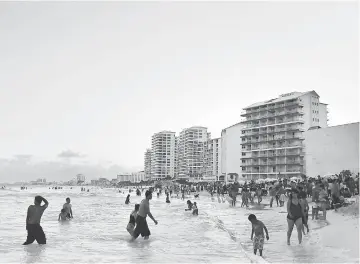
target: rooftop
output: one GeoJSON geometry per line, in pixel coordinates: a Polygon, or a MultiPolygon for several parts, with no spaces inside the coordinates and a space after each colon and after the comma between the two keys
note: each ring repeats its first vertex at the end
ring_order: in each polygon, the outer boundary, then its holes
{"type": "Polygon", "coordinates": [[[245,110],[251,108],[264,105],[272,104],[289,100],[295,99],[299,97],[309,93],[313,93],[317,95],[318,97],[318,94],[314,91],[309,91],[307,92],[302,92],[304,93],[298,92],[293,92],[285,94],[280,95],[278,98],[276,98],[269,100],[256,103],[244,108],[245,110]]]}

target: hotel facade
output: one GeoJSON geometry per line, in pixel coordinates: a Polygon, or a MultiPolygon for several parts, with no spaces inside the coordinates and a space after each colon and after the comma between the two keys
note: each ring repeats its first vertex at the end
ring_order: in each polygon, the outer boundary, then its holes
{"type": "Polygon", "coordinates": [[[176,141],[175,132],[167,131],[160,131],[162,132],[156,133],[152,136],[151,149],[151,180],[160,180],[169,177],[173,178],[177,174],[175,173],[176,167],[176,163],[175,165],[176,159],[175,157],[176,153],[176,141]]]}
{"type": "Polygon", "coordinates": [[[244,179],[275,178],[279,178],[299,177],[305,173],[304,166],[304,132],[313,127],[327,127],[327,105],[320,102],[318,94],[314,91],[302,93],[296,92],[281,95],[277,98],[251,105],[243,109],[241,116],[244,118],[241,123],[243,125],[241,133],[241,173],[244,179]]]}
{"type": "Polygon", "coordinates": [[[179,173],[178,178],[188,180],[201,180],[205,176],[206,172],[206,151],[208,142],[210,138],[210,133],[208,133],[206,127],[195,126],[193,127],[187,128],[181,131],[179,136],[178,143],[178,150],[177,154],[178,162],[178,171],[179,173]]]}

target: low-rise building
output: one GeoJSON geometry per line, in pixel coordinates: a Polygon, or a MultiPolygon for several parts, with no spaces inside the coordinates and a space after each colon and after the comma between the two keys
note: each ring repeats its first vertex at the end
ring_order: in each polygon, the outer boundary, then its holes
{"type": "Polygon", "coordinates": [[[236,174],[240,176],[237,178],[242,178],[242,158],[244,154],[242,153],[241,142],[242,130],[244,126],[241,122],[233,125],[222,130],[221,137],[221,170],[223,177],[220,177],[221,180],[223,178],[225,182],[231,182],[235,180],[232,175],[236,174]]]}
{"type": "Polygon", "coordinates": [[[118,177],[117,178],[118,182],[127,182],[131,181],[132,176],[130,175],[132,174],[120,174],[116,176],[118,177]]]}
{"type": "Polygon", "coordinates": [[[146,175],[144,171],[139,171],[141,172],[132,173],[131,178],[130,182],[131,181],[133,183],[138,183],[142,181],[146,181],[146,175]]]}
{"type": "Polygon", "coordinates": [[[100,183],[99,182],[98,180],[91,180],[91,185],[96,186],[100,183]]]}
{"type": "Polygon", "coordinates": [[[305,172],[307,176],[313,176],[331,174],[338,174],[343,170],[349,170],[354,173],[359,173],[359,122],[347,124],[323,128],[313,128],[308,130],[304,133],[305,141],[304,139],[305,151],[305,172]]]}

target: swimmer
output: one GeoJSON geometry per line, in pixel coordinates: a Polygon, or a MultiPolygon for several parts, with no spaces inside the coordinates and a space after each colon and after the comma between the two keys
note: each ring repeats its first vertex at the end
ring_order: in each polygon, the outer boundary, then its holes
{"type": "Polygon", "coordinates": [[[192,210],[193,205],[190,200],[187,201],[188,209],[185,209],[185,211],[189,211],[192,210]]]}
{"type": "Polygon", "coordinates": [[[42,228],[40,225],[41,218],[45,210],[48,206],[48,204],[49,204],[47,200],[41,196],[36,196],[34,200],[34,205],[30,205],[28,208],[26,220],[26,229],[28,233],[27,238],[27,240],[22,244],[25,245],[32,244],[35,240],[40,244],[46,244],[46,237],[42,228]],[[42,200],[45,203],[42,207],[41,205],[42,200]]]}
{"type": "Polygon", "coordinates": [[[254,254],[256,255],[258,248],[259,250],[260,256],[262,256],[263,247],[264,243],[264,229],[266,233],[266,239],[269,240],[268,230],[267,229],[263,222],[259,221],[254,214],[250,214],[248,218],[248,219],[252,224],[251,240],[253,240],[254,254]],[[253,237],[254,235],[255,233],[255,237],[253,237]]]}
{"type": "Polygon", "coordinates": [[[130,215],[130,219],[126,229],[128,229],[126,230],[130,233],[131,237],[133,234],[133,230],[134,232],[136,222],[137,214],[139,210],[140,205],[139,204],[135,204],[135,206],[134,210],[130,215]]]}
{"type": "Polygon", "coordinates": [[[70,198],[68,198],[70,197],[66,198],[66,202],[63,206],[63,210],[64,208],[66,212],[68,217],[71,218],[73,218],[72,205],[70,203],[70,198]]]}
{"type": "Polygon", "coordinates": [[[130,202],[130,194],[128,194],[126,199],[125,204],[129,204],[130,202]]]}
{"type": "Polygon", "coordinates": [[[195,201],[192,207],[193,211],[193,215],[198,215],[198,211],[197,204],[195,201]]]}
{"type": "Polygon", "coordinates": [[[58,221],[65,221],[70,219],[66,211],[64,210],[66,209],[62,209],[60,215],[59,213],[58,221]]]}

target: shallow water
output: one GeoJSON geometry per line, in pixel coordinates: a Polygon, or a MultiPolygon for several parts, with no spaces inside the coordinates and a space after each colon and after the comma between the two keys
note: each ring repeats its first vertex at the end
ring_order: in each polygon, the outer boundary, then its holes
{"type": "Polygon", "coordinates": [[[325,227],[327,223],[323,221],[309,221],[312,229],[311,233],[304,237],[303,245],[298,245],[296,231],[294,230],[290,246],[286,245],[286,215],[284,207],[271,209],[267,206],[262,210],[239,208],[231,208],[227,202],[219,203],[217,198],[202,196],[197,201],[199,209],[199,216],[194,216],[189,212],[185,212],[185,202],[175,198],[171,199],[171,204],[166,204],[164,194],[158,199],[155,195],[151,203],[151,211],[159,223],[156,227],[149,218],[148,223],[152,234],[149,240],[145,241],[140,237],[134,242],[130,242],[130,236],[126,230],[126,226],[135,203],[139,203],[143,199],[131,193],[131,205],[124,205],[126,194],[119,193],[114,189],[93,189],[88,193],[81,192],[79,186],[70,190],[68,186],[61,190],[53,190],[43,187],[20,191],[20,187],[13,190],[0,190],[0,224],[0,249],[0,263],[67,262],[86,262],[91,263],[106,262],[167,263],[171,262],[200,263],[243,263],[265,261],[252,255],[251,226],[246,217],[251,213],[257,214],[258,219],[263,221],[269,230],[270,240],[264,244],[264,259],[268,262],[312,262],[343,262],[352,263],[357,261],[346,256],[346,249],[324,247],[318,232],[319,228],[325,227]],[[26,239],[25,219],[27,208],[33,201],[35,195],[43,195],[50,203],[42,218],[42,226],[47,237],[47,245],[41,247],[35,243],[28,246],[21,245],[26,239]],[[73,206],[74,220],[60,224],[56,219],[68,195],[73,206]]]}

